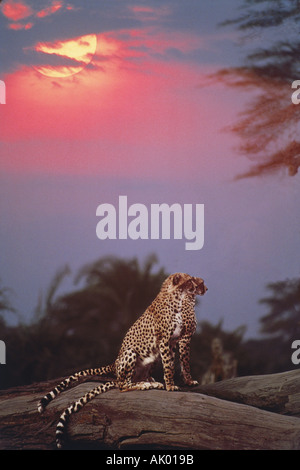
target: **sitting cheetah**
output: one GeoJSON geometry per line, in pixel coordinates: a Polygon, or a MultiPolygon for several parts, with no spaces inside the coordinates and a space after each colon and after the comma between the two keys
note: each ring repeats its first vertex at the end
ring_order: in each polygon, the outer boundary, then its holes
{"type": "Polygon", "coordinates": [[[192,380],[189,363],[190,349],[190,340],[196,329],[196,321],[194,309],[196,295],[204,295],[207,289],[202,279],[182,273],[171,274],[163,283],[160,292],[143,314],[133,325],[126,334],[117,358],[114,363],[108,366],[78,372],[66,379],[41,399],[37,408],[41,413],[51,400],[70,385],[73,381],[77,381],[81,376],[114,374],[117,379],[98,386],[67,408],[60,417],[56,432],[56,441],[58,449],[62,447],[66,423],[70,415],[80,409],[95,396],[112,388],[118,388],[122,391],[157,389],[164,389],[163,384],[152,379],[151,370],[155,361],[161,358],[163,367],[165,387],[168,392],[180,389],[174,383],[174,370],[175,348],[177,343],[179,344],[180,364],[184,381],[188,386],[197,385],[197,381],[192,380]]]}

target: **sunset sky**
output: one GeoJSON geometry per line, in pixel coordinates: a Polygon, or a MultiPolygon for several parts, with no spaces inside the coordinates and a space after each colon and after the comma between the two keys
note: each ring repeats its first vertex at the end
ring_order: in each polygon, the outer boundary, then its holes
{"type": "MultiPolygon", "coordinates": [[[[0,278],[3,286],[12,288],[11,301],[25,322],[31,319],[40,293],[44,293],[57,270],[69,263],[73,274],[84,264],[109,254],[129,258],[137,256],[141,261],[150,253],[157,253],[160,264],[169,272],[186,272],[203,277],[209,289],[200,306],[199,319],[215,323],[223,317],[225,330],[247,324],[247,336],[256,336],[259,326],[258,319],[267,312],[257,301],[267,294],[266,283],[299,276],[300,233],[299,228],[299,174],[290,179],[285,173],[266,178],[234,180],[235,176],[249,168],[252,162],[237,152],[239,140],[225,129],[235,122],[251,98],[250,92],[230,88],[208,77],[223,68],[242,64],[248,47],[234,27],[221,27],[220,22],[239,15],[240,0],[168,0],[164,1],[80,0],[3,0],[0,4],[0,78],[6,84],[6,104],[0,104],[0,243],[1,251],[0,278]],[[200,251],[185,251],[183,240],[99,240],[96,236],[96,207],[102,203],[117,204],[119,195],[127,195],[129,204],[176,203],[205,204],[205,246],[200,251]]],[[[260,46],[260,37],[252,36],[251,47],[260,46]]],[[[66,282],[65,290],[73,287],[66,282]]]]}

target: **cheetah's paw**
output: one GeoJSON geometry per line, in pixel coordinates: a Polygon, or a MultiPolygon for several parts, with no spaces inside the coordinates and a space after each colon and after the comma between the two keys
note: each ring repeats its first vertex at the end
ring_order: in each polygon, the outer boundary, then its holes
{"type": "Polygon", "coordinates": [[[178,386],[174,385],[167,385],[166,388],[167,391],[179,391],[180,389],[178,386]]]}
{"type": "Polygon", "coordinates": [[[185,385],[190,386],[195,386],[199,385],[199,382],[196,380],[191,380],[185,383],[187,384],[185,385]]]}

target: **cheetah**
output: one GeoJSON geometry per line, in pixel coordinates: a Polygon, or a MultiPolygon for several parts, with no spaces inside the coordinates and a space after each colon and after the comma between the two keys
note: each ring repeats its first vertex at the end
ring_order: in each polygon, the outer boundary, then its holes
{"type": "Polygon", "coordinates": [[[203,376],[202,379],[201,384],[208,384],[213,383],[227,379],[236,377],[237,373],[237,360],[233,357],[232,353],[224,351],[223,348],[223,341],[219,338],[213,338],[211,345],[212,361],[210,366],[203,376]]]}
{"type": "Polygon", "coordinates": [[[199,383],[191,378],[190,363],[190,340],[196,329],[195,306],[196,295],[204,295],[207,290],[203,279],[183,273],[176,273],[169,276],[163,283],[160,291],[152,303],[127,332],[125,336],[118,355],[114,363],[103,367],[81,371],[67,378],[41,399],[38,405],[38,410],[41,414],[47,405],[59,394],[80,378],[92,375],[100,376],[110,374],[116,379],[99,385],[75,402],[64,411],[59,419],[56,430],[56,444],[58,448],[62,447],[64,442],[65,428],[70,415],[78,411],[87,403],[96,396],[113,388],[118,388],[122,392],[134,390],[165,389],[169,391],[175,391],[180,389],[174,382],[175,352],[177,343],[179,347],[180,366],[184,383],[189,386],[193,386],[199,383]],[[151,377],[151,371],[155,362],[160,359],[162,360],[165,386],[151,377]]]}

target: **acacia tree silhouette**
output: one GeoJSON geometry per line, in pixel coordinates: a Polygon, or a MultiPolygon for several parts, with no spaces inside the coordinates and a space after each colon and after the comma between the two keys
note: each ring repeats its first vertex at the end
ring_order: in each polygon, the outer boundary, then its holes
{"type": "Polygon", "coordinates": [[[254,163],[251,169],[246,173],[236,176],[240,178],[258,176],[270,174],[285,168],[290,176],[296,175],[300,164],[300,142],[297,136],[299,129],[300,107],[292,103],[292,84],[295,80],[300,79],[300,58],[299,53],[300,43],[298,34],[300,18],[300,0],[287,0],[283,2],[275,0],[245,0],[243,14],[237,18],[225,21],[221,26],[234,25],[242,33],[248,47],[250,39],[255,48],[247,52],[244,66],[228,68],[219,71],[215,77],[230,86],[247,91],[254,91],[250,102],[239,117],[238,123],[229,129],[241,138],[240,153],[251,159],[254,163]]]}

